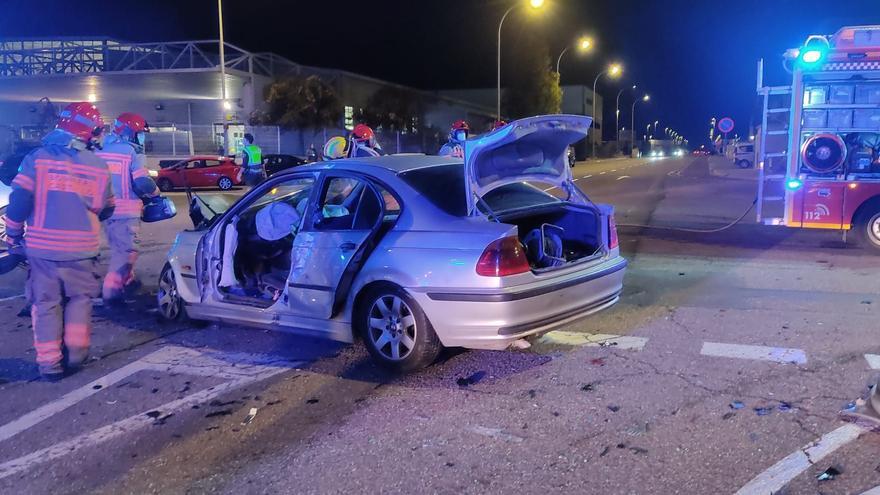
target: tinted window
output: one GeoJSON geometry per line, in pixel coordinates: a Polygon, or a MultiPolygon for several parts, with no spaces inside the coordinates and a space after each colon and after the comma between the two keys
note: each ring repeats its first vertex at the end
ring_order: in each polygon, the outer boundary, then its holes
{"type": "Polygon", "coordinates": [[[403,180],[435,206],[448,214],[455,216],[463,216],[467,214],[467,207],[464,189],[464,167],[460,164],[451,164],[420,169],[404,172],[399,175],[403,180]]]}
{"type": "Polygon", "coordinates": [[[314,228],[318,230],[369,230],[375,225],[382,213],[381,199],[366,184],[356,179],[336,177],[331,179],[326,183],[313,223],[314,228]]]}

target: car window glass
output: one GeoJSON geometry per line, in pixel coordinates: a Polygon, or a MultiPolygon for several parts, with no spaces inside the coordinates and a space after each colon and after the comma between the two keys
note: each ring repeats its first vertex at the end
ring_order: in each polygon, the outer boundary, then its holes
{"type": "Polygon", "coordinates": [[[254,210],[255,211],[270,203],[280,201],[284,202],[292,206],[298,210],[300,214],[305,214],[305,210],[307,205],[309,196],[314,183],[313,178],[298,178],[285,181],[275,186],[267,191],[255,201],[248,209],[248,211],[254,210]]]}
{"type": "Polygon", "coordinates": [[[203,160],[193,160],[187,164],[186,168],[191,169],[200,168],[204,168],[205,166],[205,161],[203,160]]]}
{"type": "Polygon", "coordinates": [[[220,161],[216,160],[205,160],[205,166],[208,167],[215,167],[220,165],[220,161]]]}
{"type": "Polygon", "coordinates": [[[326,182],[317,208],[314,213],[313,225],[316,230],[368,230],[374,226],[382,212],[382,206],[378,197],[365,183],[357,179],[336,177],[326,182]]]}
{"type": "Polygon", "coordinates": [[[467,214],[467,203],[464,190],[464,169],[462,164],[451,164],[412,170],[401,173],[399,176],[418,193],[432,204],[447,214],[455,216],[463,216],[467,214]]]}

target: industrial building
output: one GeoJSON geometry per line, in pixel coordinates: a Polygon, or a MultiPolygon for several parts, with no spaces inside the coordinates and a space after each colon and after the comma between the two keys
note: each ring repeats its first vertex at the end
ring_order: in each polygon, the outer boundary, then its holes
{"type": "Polygon", "coordinates": [[[486,123],[493,118],[492,106],[483,106],[341,70],[300,65],[273,53],[252,53],[229,43],[224,44],[226,100],[222,96],[219,41],[199,41],[131,43],[107,39],[0,40],[0,130],[0,153],[6,152],[18,140],[34,140],[50,126],[56,112],[69,101],[89,101],[97,103],[109,124],[112,117],[127,110],[145,115],[153,130],[148,143],[148,155],[155,157],[184,156],[193,153],[217,153],[223,143],[224,125],[229,125],[229,155],[236,152],[246,131],[254,133],[258,143],[268,152],[303,154],[309,144],[320,146],[328,136],[344,134],[351,127],[374,93],[381,88],[390,86],[410,93],[419,100],[422,112],[409,135],[378,132],[386,150],[432,152],[452,121],[462,118],[486,123]],[[335,128],[287,130],[271,126],[251,126],[253,116],[265,107],[264,89],[279,77],[316,75],[333,87],[344,106],[344,117],[335,128]]]}

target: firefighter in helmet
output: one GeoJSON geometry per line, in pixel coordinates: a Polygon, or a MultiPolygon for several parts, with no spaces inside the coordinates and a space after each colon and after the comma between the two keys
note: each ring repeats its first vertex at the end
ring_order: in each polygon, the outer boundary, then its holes
{"type": "Polygon", "coordinates": [[[335,136],[328,139],[323,148],[323,160],[327,161],[332,160],[341,159],[346,157],[346,142],[345,138],[339,136],[335,136]]]}
{"type": "Polygon", "coordinates": [[[376,157],[381,156],[381,148],[376,141],[375,134],[372,128],[365,124],[357,124],[353,130],[349,141],[348,158],[359,157],[376,157]]]}
{"type": "Polygon", "coordinates": [[[438,155],[445,156],[451,156],[460,158],[464,158],[464,142],[468,139],[470,131],[470,127],[467,121],[463,120],[458,120],[453,123],[448,137],[448,141],[439,150],[438,155]]]}
{"type": "Polygon", "coordinates": [[[41,146],[25,157],[15,178],[5,219],[10,252],[26,255],[30,269],[27,284],[27,294],[33,305],[31,311],[37,364],[45,380],[56,381],[86,361],[90,344],[92,300],[100,291],[97,261],[100,242],[100,221],[111,218],[114,208],[114,198],[110,172],[107,163],[91,151],[95,140],[102,132],[103,124],[99,110],[91,103],[79,102],[68,105],[61,113],[56,128],[43,139],[41,146]]]}
{"type": "Polygon", "coordinates": [[[144,202],[151,202],[158,194],[158,188],[148,173],[144,151],[146,134],[150,129],[145,119],[136,113],[122,113],[115,120],[111,134],[105,138],[102,150],[98,151],[97,155],[106,161],[110,171],[115,195],[115,210],[113,216],[103,222],[107,237],[110,251],[109,267],[103,283],[102,296],[106,303],[118,303],[122,301],[125,292],[135,289],[140,285],[134,274],[134,265],[138,256],[137,241],[144,202]]]}

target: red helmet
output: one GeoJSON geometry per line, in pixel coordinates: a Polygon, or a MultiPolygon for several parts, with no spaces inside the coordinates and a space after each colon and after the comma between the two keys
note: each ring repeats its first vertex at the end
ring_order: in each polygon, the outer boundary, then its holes
{"type": "Polygon", "coordinates": [[[372,128],[365,124],[358,124],[353,128],[352,134],[355,140],[360,141],[371,141],[375,138],[375,134],[372,128]]]}
{"type": "Polygon", "coordinates": [[[138,114],[126,112],[119,115],[114,123],[113,129],[113,133],[122,136],[127,134],[132,135],[142,132],[150,132],[149,126],[144,118],[138,114]]]}
{"type": "Polygon", "coordinates": [[[75,138],[87,143],[93,138],[101,134],[103,127],[103,122],[100,112],[96,106],[91,103],[85,102],[76,102],[68,105],[60,114],[56,129],[64,130],[74,136],[75,138]]]}
{"type": "Polygon", "coordinates": [[[452,131],[461,130],[470,131],[470,127],[467,121],[463,120],[456,120],[452,125],[451,129],[452,131]]]}
{"type": "Polygon", "coordinates": [[[492,124],[492,129],[493,131],[498,129],[506,125],[508,123],[502,120],[497,120],[492,124]]]}

